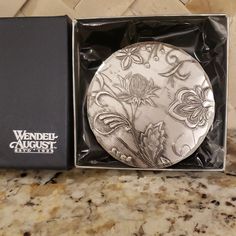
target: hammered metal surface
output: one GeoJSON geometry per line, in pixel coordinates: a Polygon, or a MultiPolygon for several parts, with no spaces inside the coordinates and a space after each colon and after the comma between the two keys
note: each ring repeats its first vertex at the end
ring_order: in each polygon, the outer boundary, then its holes
{"type": "Polygon", "coordinates": [[[213,122],[215,109],[215,103],[212,88],[208,77],[198,62],[185,52],[171,45],[155,42],[144,42],[131,45],[115,52],[101,65],[92,80],[88,90],[87,99],[87,109],[90,126],[97,140],[104,149],[112,156],[116,159],[130,166],[145,168],[163,168],[174,164],[186,158],[194,152],[203,141],[213,122]]]}

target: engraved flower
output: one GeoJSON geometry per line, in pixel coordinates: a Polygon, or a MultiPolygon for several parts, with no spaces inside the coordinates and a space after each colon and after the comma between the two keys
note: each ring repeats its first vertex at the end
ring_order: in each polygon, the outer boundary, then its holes
{"type": "Polygon", "coordinates": [[[164,128],[164,123],[162,120],[161,122],[154,124],[150,123],[147,127],[145,131],[140,133],[140,146],[142,154],[149,165],[153,167],[160,166],[168,165],[170,161],[166,158],[162,156],[164,149],[166,138],[166,136],[164,128]]]}
{"type": "Polygon", "coordinates": [[[150,89],[149,88],[149,82],[145,77],[140,74],[134,74],[131,78],[131,80],[129,86],[130,93],[134,96],[141,99],[143,97],[146,95],[146,90],[150,89]]]}
{"type": "Polygon", "coordinates": [[[173,103],[170,105],[169,112],[171,116],[179,120],[184,121],[187,126],[191,128],[195,128],[198,126],[202,127],[206,124],[209,118],[209,109],[214,106],[214,102],[207,99],[207,95],[209,88],[210,87],[204,88],[199,87],[201,86],[195,86],[194,89],[183,88],[177,92],[176,97],[173,103]]]}
{"type": "Polygon", "coordinates": [[[121,68],[124,70],[129,69],[132,64],[133,63],[137,64],[141,64],[143,63],[143,59],[139,54],[139,48],[137,47],[129,47],[131,48],[126,48],[118,51],[118,55],[115,57],[120,60],[121,60],[121,68]]]}
{"type": "Polygon", "coordinates": [[[149,80],[140,74],[134,74],[130,73],[124,77],[119,76],[120,82],[120,84],[115,84],[114,86],[120,90],[120,92],[118,96],[121,100],[127,103],[137,105],[135,106],[140,106],[141,104],[145,105],[146,104],[153,106],[157,106],[156,105],[152,99],[152,97],[156,97],[158,96],[154,93],[159,89],[160,89],[158,86],[154,85],[154,81],[151,79],[149,80]]]}

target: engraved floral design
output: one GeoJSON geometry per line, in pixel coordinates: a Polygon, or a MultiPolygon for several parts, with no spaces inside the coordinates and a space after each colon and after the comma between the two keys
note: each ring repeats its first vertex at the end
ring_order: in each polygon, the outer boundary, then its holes
{"type": "Polygon", "coordinates": [[[143,63],[146,68],[150,68],[151,64],[150,66],[150,59],[151,59],[157,62],[160,59],[158,55],[159,51],[162,54],[166,53],[165,52],[163,45],[161,43],[157,44],[155,43],[151,43],[149,44],[145,44],[144,47],[141,48],[148,53],[148,55],[146,59],[144,61],[144,63],[143,63]]]}
{"type": "Polygon", "coordinates": [[[120,82],[121,83],[113,85],[121,91],[118,95],[119,99],[129,104],[133,104],[137,106],[144,105],[156,106],[156,105],[152,99],[153,97],[157,97],[158,96],[154,93],[161,88],[155,85],[154,86],[154,81],[151,79],[149,80],[142,75],[137,73],[136,74],[128,73],[124,78],[118,75],[120,82]]]}
{"type": "Polygon", "coordinates": [[[95,130],[99,133],[103,135],[107,135],[113,132],[117,129],[121,127],[123,127],[127,129],[128,131],[131,126],[131,125],[128,119],[122,115],[112,112],[101,112],[103,113],[98,113],[94,118],[94,122],[96,122],[97,123],[95,127],[99,127],[99,129],[95,128],[95,130]]]}
{"type": "Polygon", "coordinates": [[[191,128],[195,128],[198,126],[202,127],[205,126],[208,120],[209,114],[209,108],[213,107],[212,101],[207,100],[207,95],[209,88],[210,87],[204,88],[199,87],[201,86],[195,86],[194,89],[190,89],[186,88],[180,89],[176,94],[176,96],[174,102],[170,105],[169,110],[170,115],[175,118],[184,122],[187,126],[191,128]]]}
{"type": "Polygon", "coordinates": [[[176,56],[176,52],[180,51],[176,49],[171,49],[173,50],[168,50],[170,51],[166,53],[165,59],[167,63],[168,64],[172,67],[167,70],[158,74],[164,77],[168,78],[167,84],[168,83],[170,83],[173,88],[176,80],[180,80],[184,81],[188,79],[191,75],[191,72],[189,71],[185,73],[181,72],[182,67],[187,63],[194,63],[194,61],[192,60],[180,60],[178,56],[176,56]]]}
{"type": "Polygon", "coordinates": [[[188,62],[190,61],[184,60],[186,61],[182,61],[177,64],[167,71],[163,73],[159,73],[161,76],[169,78],[168,79],[168,83],[170,83],[173,88],[174,86],[175,79],[181,80],[185,81],[184,80],[188,79],[191,74],[190,72],[183,74],[180,72],[180,70],[184,63],[188,62]]]}
{"type": "Polygon", "coordinates": [[[154,124],[151,123],[147,126],[145,131],[141,133],[139,139],[141,152],[145,157],[148,162],[151,166],[163,166],[169,164],[170,164],[170,162],[167,158],[162,156],[164,150],[166,138],[166,135],[164,127],[164,123],[162,120],[161,122],[154,124]]]}
{"type": "Polygon", "coordinates": [[[117,137],[122,146],[129,150],[129,153],[133,156],[127,156],[120,150],[113,148],[111,150],[111,154],[121,161],[131,165],[136,162],[134,157],[138,157],[145,166],[150,167],[163,167],[171,165],[171,163],[168,158],[164,157],[163,154],[165,145],[166,135],[164,127],[164,121],[154,124],[149,124],[143,133],[135,128],[136,113],[140,106],[145,105],[156,106],[153,100],[154,97],[158,97],[155,92],[160,89],[156,84],[155,86],[153,79],[148,79],[139,73],[133,74],[130,71],[126,76],[122,77],[118,74],[119,82],[110,86],[107,81],[111,82],[110,78],[100,71],[96,77],[96,82],[99,86],[99,89],[95,91],[88,97],[88,101],[92,100],[98,106],[103,109],[94,115],[91,119],[93,129],[102,136],[108,136],[112,133],[122,129],[130,135],[131,135],[136,149],[134,150],[128,145],[125,142],[121,137],[117,137]],[[107,95],[109,99],[113,99],[120,104],[124,112],[122,115],[113,110],[108,110],[102,98],[107,95]]]}
{"type": "Polygon", "coordinates": [[[148,42],[130,46],[117,52],[111,57],[113,61],[104,62],[102,67],[98,70],[91,83],[92,87],[88,92],[88,98],[87,103],[89,123],[99,143],[111,155],[116,159],[128,165],[136,167],[153,168],[161,168],[169,166],[178,161],[184,158],[191,153],[194,148],[206,136],[198,137],[202,130],[197,127],[204,127],[203,132],[210,125],[214,109],[214,102],[209,81],[195,78],[191,74],[195,66],[196,61],[177,48],[160,43],[152,42],[148,42]],[[201,83],[201,86],[177,89],[185,82],[186,80],[188,85],[201,83]],[[168,125],[171,121],[170,116],[176,120],[177,129],[173,131],[168,125]],[[186,125],[186,129],[183,129],[179,135],[182,126],[177,123],[186,125]],[[153,76],[154,80],[147,76],[153,76]],[[158,105],[158,109],[152,108],[158,105]],[[158,116],[163,118],[158,120],[158,116]],[[160,84],[156,78],[156,75],[159,80],[160,84]]]}
{"type": "Polygon", "coordinates": [[[142,64],[143,62],[143,58],[140,56],[139,51],[139,47],[129,47],[131,48],[126,48],[118,51],[118,55],[115,57],[121,61],[121,67],[124,71],[125,70],[129,69],[132,64],[132,63],[137,64],[142,64]]]}
{"type": "Polygon", "coordinates": [[[115,147],[114,146],[111,150],[111,151],[116,157],[118,159],[122,161],[125,161],[127,163],[128,161],[128,163],[132,161],[133,157],[125,155],[125,154],[120,151],[115,147]]]}

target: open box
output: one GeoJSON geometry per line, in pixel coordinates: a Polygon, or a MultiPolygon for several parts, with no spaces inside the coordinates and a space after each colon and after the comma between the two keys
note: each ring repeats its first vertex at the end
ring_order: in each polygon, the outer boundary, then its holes
{"type": "Polygon", "coordinates": [[[0,167],[6,168],[67,169],[73,166],[73,145],[75,153],[75,166],[81,168],[111,168],[116,169],[177,170],[224,171],[226,151],[226,124],[228,57],[228,18],[224,15],[193,15],[189,16],[165,16],[104,18],[84,19],[74,20],[71,29],[71,21],[67,16],[55,17],[41,17],[1,18],[0,23],[0,47],[1,51],[0,68],[1,97],[0,101],[2,110],[0,117],[1,131],[0,156],[0,167]],[[127,165],[109,155],[99,144],[90,127],[88,120],[86,106],[87,91],[91,81],[100,65],[115,52],[129,45],[147,41],[158,42],[172,45],[189,54],[199,63],[207,74],[213,89],[215,101],[215,118],[210,130],[202,143],[192,155],[176,164],[165,168],[138,168],[127,165]],[[72,64],[73,66],[73,82],[72,79],[72,64]]]}
{"type": "Polygon", "coordinates": [[[75,166],[81,168],[105,168],[126,169],[149,170],[167,170],[210,171],[224,171],[226,151],[226,132],[227,120],[226,116],[227,98],[228,28],[228,18],[224,15],[192,15],[190,16],[166,16],[103,18],[85,19],[74,20],[73,25],[73,36],[74,94],[74,118],[75,158],[75,166]],[[110,156],[99,144],[90,128],[87,116],[86,101],[88,88],[93,77],[100,65],[114,52],[128,45],[146,41],[156,41],[173,45],[185,51],[198,61],[209,77],[214,93],[216,110],[213,125],[202,143],[192,155],[178,163],[167,168],[137,168],[126,165],[110,156]]]}

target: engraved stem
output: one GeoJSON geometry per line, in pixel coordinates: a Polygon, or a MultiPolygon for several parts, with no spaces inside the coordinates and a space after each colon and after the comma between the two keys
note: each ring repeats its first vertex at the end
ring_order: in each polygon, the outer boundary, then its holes
{"type": "Polygon", "coordinates": [[[112,94],[115,99],[119,102],[123,109],[126,115],[126,117],[129,121],[130,119],[130,117],[127,110],[124,105],[117,96],[115,92],[105,83],[107,82],[104,82],[104,86],[106,86],[112,94]]]}
{"type": "Polygon", "coordinates": [[[132,125],[134,126],[135,119],[136,117],[135,118],[138,106],[136,103],[134,105],[132,102],[131,107],[131,111],[132,115],[131,120],[132,125]]]}
{"type": "Polygon", "coordinates": [[[117,140],[119,140],[131,153],[135,156],[139,155],[138,154],[138,152],[136,152],[131,148],[130,148],[128,144],[123,141],[124,140],[118,137],[117,140]]]}
{"type": "Polygon", "coordinates": [[[132,114],[131,127],[132,125],[131,131],[134,141],[135,144],[137,148],[138,152],[139,159],[145,164],[147,164],[149,166],[153,166],[153,163],[148,160],[149,159],[142,157],[145,156],[142,151],[140,147],[140,145],[138,141],[137,133],[134,122],[135,122],[136,114],[138,107],[138,105],[136,104],[131,104],[131,110],[132,114]]]}

